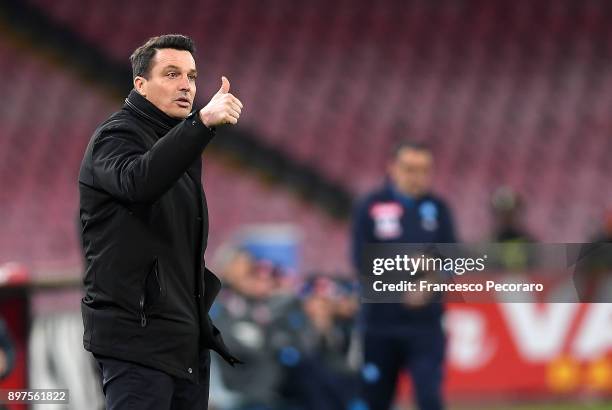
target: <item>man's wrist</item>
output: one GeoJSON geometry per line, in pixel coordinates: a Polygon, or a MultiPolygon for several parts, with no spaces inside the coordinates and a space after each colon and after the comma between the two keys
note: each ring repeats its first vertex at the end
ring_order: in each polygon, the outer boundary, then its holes
{"type": "Polygon", "coordinates": [[[202,125],[213,134],[215,133],[215,128],[216,127],[207,125],[207,124],[203,119],[200,111],[198,111],[193,113],[191,120],[191,124],[195,126],[198,125],[202,125]]]}
{"type": "Polygon", "coordinates": [[[210,129],[213,129],[214,127],[209,125],[210,123],[208,120],[208,116],[207,116],[201,111],[198,112],[198,117],[201,123],[210,129]]]}

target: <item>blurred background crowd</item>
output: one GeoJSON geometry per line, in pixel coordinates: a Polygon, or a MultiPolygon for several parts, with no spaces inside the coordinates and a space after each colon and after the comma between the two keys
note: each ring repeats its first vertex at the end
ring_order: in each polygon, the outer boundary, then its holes
{"type": "MultiPolygon", "coordinates": [[[[0,4],[0,169],[0,367],[1,387],[70,387],[72,409],[102,408],[96,370],[82,348],[79,306],[82,265],[77,228],[77,174],[84,149],[96,125],[120,107],[131,86],[130,53],[152,35],[177,32],[196,40],[199,77],[197,101],[206,103],[223,74],[231,80],[232,90],[245,104],[240,126],[220,131],[205,154],[203,181],[208,199],[211,223],[207,262],[222,279],[225,287],[211,312],[232,350],[248,364],[236,370],[214,360],[210,404],[220,410],[363,409],[355,398],[358,384],[381,376],[364,364],[358,328],[359,293],[350,253],[350,219],[355,200],[383,183],[394,145],[405,139],[427,143],[435,159],[433,190],[446,199],[452,210],[458,241],[588,242],[612,240],[612,137],[612,4],[604,0],[406,0],[363,1],[135,0],[4,0],[0,4]]],[[[457,304],[448,307],[444,324],[449,338],[445,393],[451,408],[606,408],[612,395],[612,340],[609,304],[553,305],[541,308],[516,304],[482,305],[457,304]]],[[[411,408],[411,388],[407,375],[399,379],[396,408],[411,408]]]]}

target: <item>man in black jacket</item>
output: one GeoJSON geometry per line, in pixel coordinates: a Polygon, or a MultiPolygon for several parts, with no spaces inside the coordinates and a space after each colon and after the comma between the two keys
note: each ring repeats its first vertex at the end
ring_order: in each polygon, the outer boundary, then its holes
{"type": "Polygon", "coordinates": [[[121,110],[113,114],[96,129],[86,150],[79,174],[80,219],[86,268],[84,282],[86,294],[82,300],[85,348],[93,353],[102,371],[107,409],[206,409],[208,400],[209,349],[213,349],[232,365],[238,361],[227,350],[218,331],[211,322],[208,311],[221,286],[220,281],[204,266],[203,257],[207,243],[208,227],[207,206],[201,182],[201,154],[214,135],[214,127],[227,123],[237,124],[243,104],[229,92],[230,82],[223,76],[221,88],[203,109],[193,110],[197,74],[192,40],[182,35],[166,35],[152,38],[131,55],[134,87],[121,110]]]}

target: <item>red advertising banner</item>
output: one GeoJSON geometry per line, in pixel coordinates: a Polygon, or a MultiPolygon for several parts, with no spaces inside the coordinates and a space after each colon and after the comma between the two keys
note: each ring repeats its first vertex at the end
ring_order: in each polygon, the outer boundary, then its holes
{"type": "Polygon", "coordinates": [[[449,335],[446,388],[450,396],[481,396],[541,397],[590,393],[600,395],[612,395],[612,304],[599,303],[593,304],[557,303],[539,304],[506,303],[502,304],[452,304],[447,307],[446,328],[449,335]]]}

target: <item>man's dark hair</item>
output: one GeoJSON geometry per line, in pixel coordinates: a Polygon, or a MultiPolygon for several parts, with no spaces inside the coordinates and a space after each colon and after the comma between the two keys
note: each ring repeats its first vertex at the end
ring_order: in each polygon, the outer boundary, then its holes
{"type": "Polygon", "coordinates": [[[432,153],[430,146],[423,142],[419,142],[406,140],[402,140],[394,146],[390,156],[395,159],[399,155],[401,151],[405,149],[409,149],[417,151],[424,151],[432,153]]]}
{"type": "Polygon", "coordinates": [[[178,34],[168,34],[150,38],[147,42],[136,49],[130,57],[133,73],[133,78],[139,76],[147,78],[150,72],[151,63],[158,49],[172,49],[189,51],[193,55],[195,55],[195,46],[193,40],[186,36],[178,34]]]}

